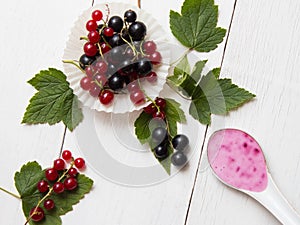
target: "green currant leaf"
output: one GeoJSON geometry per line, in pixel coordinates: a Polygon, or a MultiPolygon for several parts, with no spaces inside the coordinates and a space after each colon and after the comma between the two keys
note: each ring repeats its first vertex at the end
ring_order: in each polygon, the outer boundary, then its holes
{"type": "Polygon", "coordinates": [[[224,37],[226,33],[226,30],[217,26],[218,16],[218,7],[214,4],[214,0],[185,0],[181,9],[181,14],[177,12],[170,10],[170,27],[173,34],[183,45],[191,49],[193,49],[199,52],[208,52],[217,48],[217,45],[222,42],[224,37]]]}
{"type": "Polygon", "coordinates": [[[206,76],[203,76],[199,84],[195,90],[192,97],[192,102],[189,111],[192,116],[197,120],[203,124],[210,124],[211,120],[211,114],[221,115],[225,115],[231,110],[235,109],[254,98],[255,95],[240,87],[232,83],[230,79],[217,79],[214,72],[210,71],[206,76]]]}
{"type": "MultiPolygon", "coordinates": [[[[77,204],[84,196],[85,194],[89,193],[93,185],[93,181],[89,178],[82,174],[78,174],[76,178],[78,183],[78,187],[74,190],[70,191],[65,190],[62,194],[56,194],[52,192],[49,197],[55,202],[55,208],[49,211],[43,208],[42,204],[39,206],[44,209],[45,214],[45,218],[39,222],[29,221],[29,224],[34,225],[61,225],[62,223],[60,217],[73,209],[73,205],[77,204]]],[[[24,165],[23,165],[20,171],[15,173],[15,185],[20,195],[22,202],[22,206],[24,214],[28,219],[29,213],[32,208],[37,206],[38,202],[43,198],[45,194],[40,193],[37,189],[37,184],[40,180],[45,179],[44,171],[41,167],[37,162],[30,162],[24,165]]]]}
{"type": "Polygon", "coordinates": [[[69,83],[67,82],[66,77],[61,71],[51,68],[48,70],[43,70],[28,82],[39,91],[30,99],[30,102],[23,117],[22,123],[31,124],[42,124],[47,123],[51,125],[55,124],[61,121],[63,121],[70,131],[73,131],[78,124],[82,121],[83,117],[82,111],[79,106],[78,98],[73,94],[73,90],[69,87],[69,83]]]}
{"type": "Polygon", "coordinates": [[[169,133],[172,138],[176,136],[177,134],[177,122],[180,123],[184,123],[186,122],[186,118],[184,113],[182,109],[180,107],[180,103],[177,102],[173,99],[166,98],[166,104],[165,111],[167,123],[168,123],[169,133]]]}
{"type": "Polygon", "coordinates": [[[152,116],[148,114],[143,111],[135,121],[134,125],[135,127],[135,133],[138,139],[141,143],[141,144],[145,144],[145,143],[149,142],[149,140],[151,133],[150,129],[149,124],[152,118],[152,116]]]}

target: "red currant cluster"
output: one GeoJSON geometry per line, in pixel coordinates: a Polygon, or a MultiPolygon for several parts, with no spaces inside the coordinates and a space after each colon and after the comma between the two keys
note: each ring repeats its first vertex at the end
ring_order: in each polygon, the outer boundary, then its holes
{"type": "Polygon", "coordinates": [[[161,54],[157,50],[157,44],[153,41],[145,41],[145,37],[147,33],[146,25],[142,22],[137,20],[137,15],[135,11],[131,10],[126,11],[123,18],[117,16],[107,17],[106,22],[103,18],[103,13],[99,10],[92,11],[92,19],[86,23],[86,28],[89,32],[86,39],[88,41],[83,45],[84,53],[79,60],[80,67],[85,71],[86,76],[81,79],[80,84],[81,88],[89,92],[91,96],[98,97],[100,102],[104,105],[109,105],[114,100],[114,94],[123,92],[126,88],[130,93],[130,98],[136,106],[145,102],[145,97],[139,85],[130,83],[135,82],[140,78],[146,78],[147,82],[154,83],[157,81],[157,74],[153,71],[153,67],[161,64],[162,58],[161,54]]]}
{"type": "Polygon", "coordinates": [[[43,220],[45,216],[44,209],[48,210],[48,211],[52,210],[55,206],[55,202],[51,198],[51,194],[55,193],[60,194],[66,191],[71,191],[77,188],[78,183],[76,178],[78,174],[78,170],[85,168],[85,160],[82,158],[78,158],[74,159],[71,152],[69,150],[65,150],[62,154],[62,158],[54,160],[53,167],[45,170],[45,179],[41,180],[37,183],[37,188],[40,193],[45,194],[41,200],[36,207],[32,208],[29,214],[30,215],[30,219],[36,222],[43,220]],[[66,168],[67,161],[70,163],[70,167],[67,170],[66,168]],[[43,204],[43,206],[39,205],[43,204]]]}
{"type": "Polygon", "coordinates": [[[185,148],[189,145],[189,141],[188,137],[182,134],[178,134],[172,138],[168,131],[168,125],[166,121],[166,115],[164,111],[167,104],[165,99],[157,97],[154,102],[150,103],[148,106],[144,107],[144,112],[148,114],[152,115],[153,118],[157,119],[155,127],[152,131],[151,136],[150,145],[154,153],[156,158],[160,159],[164,159],[168,157],[169,153],[168,148],[170,147],[176,151],[172,154],[171,159],[171,163],[175,166],[183,166],[187,162],[187,158],[184,152],[185,148]]]}

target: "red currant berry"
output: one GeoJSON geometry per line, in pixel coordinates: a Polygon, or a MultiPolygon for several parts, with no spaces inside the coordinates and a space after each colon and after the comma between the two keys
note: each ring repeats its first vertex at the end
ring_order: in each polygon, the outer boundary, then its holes
{"type": "Polygon", "coordinates": [[[57,183],[54,183],[53,187],[53,191],[58,194],[62,193],[64,191],[64,187],[63,183],[59,182],[55,182],[57,183]]]}
{"type": "Polygon", "coordinates": [[[151,71],[148,75],[147,73],[146,80],[151,83],[155,83],[157,80],[157,74],[156,73],[152,71],[152,73],[151,71]]]}
{"type": "Polygon", "coordinates": [[[153,113],[152,116],[154,118],[165,119],[165,113],[161,111],[156,111],[158,112],[153,113]]]}
{"type": "Polygon", "coordinates": [[[107,37],[112,37],[114,33],[114,30],[112,28],[108,27],[103,30],[103,34],[107,37]]]}
{"type": "Polygon", "coordinates": [[[147,41],[143,43],[143,49],[146,54],[151,54],[155,52],[157,47],[155,43],[152,41],[147,41]]]}
{"type": "Polygon", "coordinates": [[[91,89],[89,91],[90,95],[94,97],[98,97],[100,93],[101,89],[96,83],[92,83],[91,89]]]}
{"type": "Polygon", "coordinates": [[[105,85],[107,81],[107,77],[105,75],[101,74],[97,74],[94,76],[94,80],[95,80],[103,86],[105,85]]]}
{"type": "Polygon", "coordinates": [[[96,10],[92,12],[92,19],[96,21],[100,21],[103,17],[103,15],[102,11],[98,10],[96,10]]]}
{"type": "Polygon", "coordinates": [[[77,169],[73,167],[69,169],[68,174],[73,177],[75,177],[78,173],[77,169]]]}
{"type": "Polygon", "coordinates": [[[157,105],[158,106],[163,109],[166,107],[166,100],[162,98],[157,97],[155,100],[155,101],[157,105]]]}
{"type": "Polygon", "coordinates": [[[89,31],[88,38],[90,43],[95,44],[99,42],[100,40],[100,33],[99,35],[98,31],[91,31],[90,33],[89,31]]]}
{"type": "Polygon", "coordinates": [[[62,159],[56,159],[55,161],[54,159],[53,168],[58,171],[66,169],[65,168],[65,161],[62,159]]]}
{"type": "Polygon", "coordinates": [[[106,62],[102,60],[100,60],[96,62],[95,67],[98,73],[103,74],[104,74],[108,71],[107,70],[108,67],[106,62]]]}
{"type": "Polygon", "coordinates": [[[48,191],[49,189],[49,185],[47,181],[43,180],[39,181],[37,185],[37,190],[38,188],[39,192],[44,193],[48,191]]]}
{"type": "Polygon", "coordinates": [[[74,162],[75,166],[79,169],[81,169],[85,167],[85,160],[82,158],[78,158],[74,160],[74,162]]]}
{"type": "Polygon", "coordinates": [[[82,89],[87,91],[91,89],[92,85],[92,79],[89,77],[83,77],[80,81],[80,85],[82,89]]]}
{"type": "Polygon", "coordinates": [[[70,178],[66,178],[64,182],[64,186],[66,190],[74,190],[77,186],[78,185],[77,180],[73,177],[68,177],[70,178]]]}
{"type": "Polygon", "coordinates": [[[55,206],[55,204],[53,200],[52,199],[48,199],[44,201],[44,205],[43,203],[45,209],[48,210],[52,210],[55,206]]]}
{"type": "Polygon", "coordinates": [[[144,112],[151,115],[155,113],[157,110],[157,109],[153,103],[149,104],[148,106],[144,107],[144,112]]]}
{"type": "Polygon", "coordinates": [[[95,20],[89,20],[86,24],[86,29],[89,31],[96,31],[98,27],[98,26],[95,20]]]}
{"type": "Polygon", "coordinates": [[[51,168],[47,169],[45,172],[45,176],[47,180],[51,181],[55,181],[58,177],[58,173],[55,169],[51,168]]]}
{"type": "Polygon", "coordinates": [[[127,86],[128,91],[131,92],[135,91],[136,90],[140,90],[140,86],[137,80],[133,80],[135,81],[130,82],[127,86]]]}
{"type": "Polygon", "coordinates": [[[96,55],[98,51],[98,50],[97,46],[89,42],[87,42],[84,46],[84,51],[86,55],[92,57],[96,55]]]}
{"type": "Polygon", "coordinates": [[[145,96],[143,92],[144,91],[138,90],[136,90],[130,93],[130,98],[132,102],[136,105],[140,105],[144,103],[145,103],[145,96]]]}
{"type": "Polygon", "coordinates": [[[71,151],[67,150],[64,150],[62,153],[62,158],[67,161],[68,161],[72,159],[72,155],[71,151]]]}
{"type": "Polygon", "coordinates": [[[29,214],[31,218],[31,220],[37,222],[41,221],[44,217],[45,216],[44,213],[43,209],[39,207],[35,207],[31,209],[29,214]]]}
{"type": "Polygon", "coordinates": [[[112,91],[108,90],[103,90],[100,95],[99,98],[100,102],[104,105],[108,105],[109,104],[113,101],[114,97],[114,93],[112,91]]]}
{"type": "Polygon", "coordinates": [[[109,50],[110,52],[110,47],[104,42],[100,44],[100,46],[102,54],[104,54],[108,52],[109,50]]]}
{"type": "Polygon", "coordinates": [[[94,67],[92,66],[88,66],[85,68],[85,72],[87,76],[87,77],[91,78],[94,74],[94,67]]]}
{"type": "Polygon", "coordinates": [[[162,57],[160,53],[156,51],[156,52],[153,53],[148,56],[149,59],[153,65],[157,65],[161,63],[162,61],[162,57]]]}

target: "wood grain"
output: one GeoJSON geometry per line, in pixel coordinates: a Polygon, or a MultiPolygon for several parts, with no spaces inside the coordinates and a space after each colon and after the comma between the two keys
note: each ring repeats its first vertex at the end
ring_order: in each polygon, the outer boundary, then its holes
{"type": "MultiPolygon", "coordinates": [[[[226,52],[221,73],[223,77],[231,77],[236,83],[253,91],[258,96],[255,100],[237,111],[233,112],[227,117],[214,117],[213,125],[209,130],[209,134],[218,129],[226,127],[232,127],[242,129],[254,136],[262,147],[265,154],[269,169],[280,189],[295,209],[300,212],[299,196],[300,192],[300,182],[299,167],[300,155],[298,144],[300,122],[299,118],[300,108],[298,103],[299,91],[299,68],[295,62],[299,62],[299,55],[300,49],[298,43],[300,36],[299,20],[296,16],[300,11],[300,2],[288,1],[283,3],[279,1],[254,1],[238,1],[226,52]]],[[[197,183],[197,187],[188,224],[200,223],[205,224],[280,224],[274,217],[255,201],[240,193],[226,187],[214,178],[211,172],[207,167],[207,161],[203,158],[201,170],[197,183]]]]}

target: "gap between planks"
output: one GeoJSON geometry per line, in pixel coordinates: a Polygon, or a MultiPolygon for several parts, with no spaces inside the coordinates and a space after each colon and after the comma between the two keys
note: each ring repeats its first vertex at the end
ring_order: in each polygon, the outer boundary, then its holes
{"type": "MultiPolygon", "coordinates": [[[[186,209],[186,214],[184,222],[184,225],[187,225],[190,210],[193,199],[195,188],[197,182],[199,170],[201,165],[203,154],[204,146],[207,136],[208,126],[206,126],[206,127],[202,144],[200,152],[200,155],[194,179],[193,186],[191,191],[190,198],[188,204],[187,211],[186,209]]],[[[237,3],[237,0],[235,0],[234,3],[233,9],[227,34],[225,41],[225,43],[221,60],[220,69],[222,71],[223,62],[224,60],[230,33],[233,20],[237,3]]]]}

